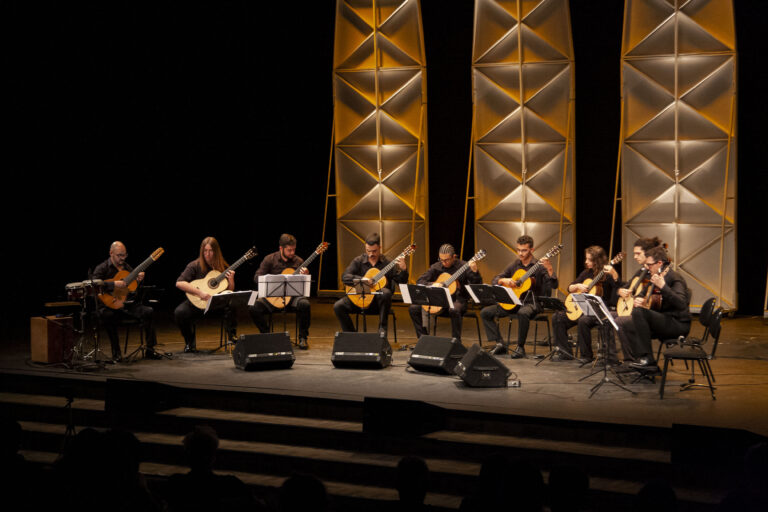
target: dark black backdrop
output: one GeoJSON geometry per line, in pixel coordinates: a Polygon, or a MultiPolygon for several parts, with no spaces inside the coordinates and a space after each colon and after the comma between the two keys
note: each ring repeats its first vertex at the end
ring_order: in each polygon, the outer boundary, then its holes
{"type": "MultiPolygon", "coordinates": [[[[196,256],[202,237],[216,235],[231,262],[255,243],[262,255],[275,250],[277,237],[285,230],[300,238],[299,254],[306,255],[320,241],[332,121],[332,65],[334,0],[296,3],[231,1],[49,3],[3,2],[0,13],[3,48],[3,199],[4,241],[0,247],[6,286],[2,301],[3,337],[23,331],[30,315],[42,313],[42,302],[60,297],[67,282],[85,279],[87,270],[106,258],[109,243],[118,238],[126,243],[134,266],[160,245],[167,252],[150,271],[148,281],[168,289],[163,302],[167,311],[181,299],[172,286],[183,266],[196,256]]],[[[576,167],[578,196],[597,187],[606,191],[588,205],[577,202],[577,252],[593,243],[608,245],[619,123],[620,47],[623,1],[570,0],[576,63],[576,167]]],[[[471,120],[471,60],[473,1],[423,0],[422,7],[428,70],[431,251],[444,241],[460,242],[471,120]]],[[[761,95],[766,74],[758,52],[765,47],[759,23],[767,15],[764,2],[737,2],[737,30],[739,49],[739,288],[741,312],[761,312],[766,268],[765,216],[761,203],[766,191],[764,156],[765,112],[761,95]]],[[[335,261],[325,259],[323,287],[335,285],[335,261]]],[[[248,288],[254,267],[245,267],[238,274],[238,287],[248,288]]],[[[326,239],[334,241],[333,214],[326,239]]],[[[471,227],[466,252],[473,251],[471,227]]]]}

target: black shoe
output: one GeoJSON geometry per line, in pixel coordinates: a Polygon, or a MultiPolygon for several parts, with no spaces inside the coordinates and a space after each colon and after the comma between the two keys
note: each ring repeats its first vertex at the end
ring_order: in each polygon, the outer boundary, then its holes
{"type": "Polygon", "coordinates": [[[163,356],[162,356],[153,350],[149,349],[145,351],[144,358],[145,359],[157,360],[162,359],[163,356]]]}
{"type": "Polygon", "coordinates": [[[658,367],[653,359],[649,357],[641,357],[636,362],[629,365],[632,368],[639,370],[649,370],[658,368],[658,367]]]}
{"type": "Polygon", "coordinates": [[[122,358],[121,355],[117,354],[119,355],[113,355],[111,362],[116,364],[122,362],[122,358]]]}
{"type": "Polygon", "coordinates": [[[523,346],[522,345],[518,345],[512,352],[510,356],[513,359],[525,358],[525,350],[523,346]]]}
{"type": "Polygon", "coordinates": [[[556,353],[550,358],[552,362],[563,362],[568,360],[570,359],[566,356],[560,353],[556,353]]]}
{"type": "Polygon", "coordinates": [[[232,329],[227,332],[228,341],[234,344],[238,341],[238,338],[237,333],[235,329],[232,329]]]}
{"type": "Polygon", "coordinates": [[[299,338],[299,342],[298,345],[299,349],[303,350],[307,350],[309,348],[308,346],[307,339],[305,338],[299,338]]]}
{"type": "Polygon", "coordinates": [[[582,366],[586,365],[591,364],[593,363],[594,359],[593,357],[583,357],[578,359],[578,362],[581,363],[582,366]]]}
{"type": "Polygon", "coordinates": [[[490,351],[491,356],[492,355],[502,355],[507,353],[507,346],[500,342],[497,342],[496,346],[490,351]]]}
{"type": "Polygon", "coordinates": [[[195,347],[192,347],[188,345],[186,345],[184,349],[184,353],[197,353],[197,351],[195,347]]]}

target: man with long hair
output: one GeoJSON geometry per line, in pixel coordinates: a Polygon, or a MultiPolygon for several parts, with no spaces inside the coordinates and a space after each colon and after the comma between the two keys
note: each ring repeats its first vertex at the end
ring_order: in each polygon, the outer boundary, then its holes
{"type": "MultiPolygon", "coordinates": [[[[205,301],[210,300],[210,295],[205,291],[197,288],[190,282],[200,279],[205,278],[210,271],[224,272],[229,266],[222,254],[218,241],[213,237],[208,236],[202,241],[198,258],[189,263],[177,279],[176,287],[183,292],[194,295],[205,301]]],[[[196,352],[196,340],[194,330],[194,323],[204,315],[204,310],[198,308],[186,298],[176,309],[174,314],[176,322],[185,340],[185,347],[184,352],[196,352]]],[[[236,339],[236,317],[233,310],[225,309],[225,330],[230,339],[236,339]]],[[[227,271],[226,277],[228,281],[228,290],[234,290],[234,271],[227,271]]]]}
{"type": "MultiPolygon", "coordinates": [[[[603,248],[594,244],[585,250],[585,268],[568,287],[568,293],[588,293],[596,286],[600,287],[600,294],[608,307],[615,302],[615,293],[618,277],[616,270],[608,263],[608,258],[603,248]],[[604,276],[599,283],[593,281],[601,271],[605,271],[604,276]],[[585,284],[586,279],[593,279],[591,283],[585,284]]],[[[581,357],[586,360],[593,360],[591,329],[599,324],[598,318],[591,316],[582,315],[576,320],[569,319],[565,311],[559,311],[553,315],[552,322],[555,343],[564,353],[571,354],[571,348],[567,340],[567,330],[578,324],[578,344],[581,357]]],[[[606,324],[603,328],[603,338],[608,350],[608,363],[615,366],[618,362],[616,351],[615,338],[612,326],[606,324]]],[[[564,360],[556,353],[551,359],[555,361],[564,360]]]]}

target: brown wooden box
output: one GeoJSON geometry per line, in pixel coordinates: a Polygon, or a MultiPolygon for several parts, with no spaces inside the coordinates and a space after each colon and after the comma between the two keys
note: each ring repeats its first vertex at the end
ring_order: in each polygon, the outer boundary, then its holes
{"type": "Polygon", "coordinates": [[[32,362],[51,363],[58,363],[66,360],[70,357],[73,346],[74,334],[72,317],[30,317],[30,334],[31,358],[32,362]]]}

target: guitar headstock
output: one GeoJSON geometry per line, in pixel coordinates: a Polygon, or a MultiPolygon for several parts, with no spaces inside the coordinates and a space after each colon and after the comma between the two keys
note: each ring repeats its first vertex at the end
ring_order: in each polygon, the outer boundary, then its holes
{"type": "Polygon", "coordinates": [[[408,246],[407,246],[403,252],[401,254],[402,258],[410,255],[415,252],[416,248],[416,244],[412,244],[408,246]]]}
{"type": "Polygon", "coordinates": [[[485,250],[484,249],[480,249],[471,259],[470,261],[476,261],[474,262],[481,260],[485,258],[487,254],[485,250]]]}
{"type": "Polygon", "coordinates": [[[316,254],[321,254],[327,250],[330,245],[331,244],[327,242],[323,242],[318,245],[318,246],[315,251],[316,254]]]}
{"type": "Polygon", "coordinates": [[[243,257],[245,260],[249,260],[257,256],[258,252],[255,246],[252,247],[252,248],[247,251],[243,257]]]}
{"type": "Polygon", "coordinates": [[[623,252],[618,253],[610,262],[611,265],[615,265],[622,261],[626,255],[626,252],[622,251],[623,252]]]}
{"type": "Polygon", "coordinates": [[[153,261],[155,261],[164,253],[164,249],[161,247],[160,247],[153,252],[150,257],[151,257],[153,261]]]}
{"type": "Polygon", "coordinates": [[[545,255],[544,258],[550,259],[552,257],[560,253],[564,246],[563,244],[557,244],[551,248],[545,255]]]}

